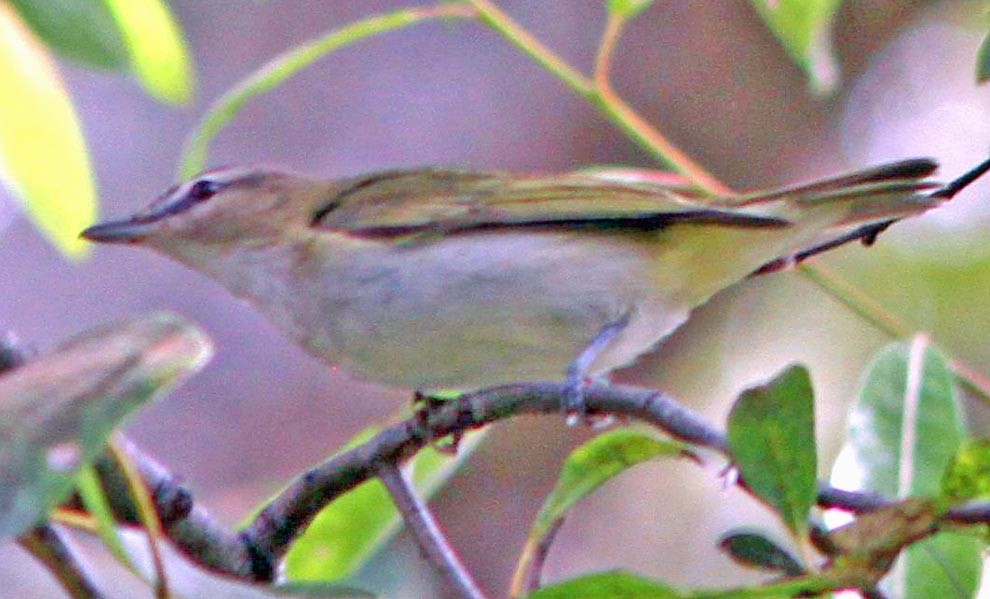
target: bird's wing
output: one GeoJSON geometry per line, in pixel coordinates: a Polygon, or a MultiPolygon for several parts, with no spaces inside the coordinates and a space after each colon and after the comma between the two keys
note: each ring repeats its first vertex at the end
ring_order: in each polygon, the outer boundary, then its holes
{"type": "Polygon", "coordinates": [[[567,174],[552,176],[525,176],[452,170],[417,170],[385,172],[354,180],[326,204],[314,217],[313,227],[370,237],[459,232],[469,230],[510,226],[622,228],[626,229],[655,230],[675,222],[699,222],[738,227],[787,227],[788,221],[777,217],[761,215],[742,208],[712,205],[692,194],[678,192],[677,186],[654,181],[625,181],[610,177],[585,174],[567,174]]]}

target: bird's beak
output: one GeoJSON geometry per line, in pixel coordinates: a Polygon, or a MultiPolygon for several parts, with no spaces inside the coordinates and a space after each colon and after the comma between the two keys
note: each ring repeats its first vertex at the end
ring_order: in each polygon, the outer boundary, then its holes
{"type": "Polygon", "coordinates": [[[140,242],[157,230],[155,221],[138,218],[132,218],[123,220],[101,223],[90,227],[81,232],[80,237],[94,242],[123,244],[140,242]]]}

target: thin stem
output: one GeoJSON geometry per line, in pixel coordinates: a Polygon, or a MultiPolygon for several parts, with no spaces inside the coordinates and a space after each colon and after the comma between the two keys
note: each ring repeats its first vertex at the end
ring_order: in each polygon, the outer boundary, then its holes
{"type": "Polygon", "coordinates": [[[911,335],[911,329],[885,310],[876,301],[833,273],[830,269],[823,265],[819,264],[814,267],[802,264],[797,267],[799,273],[841,303],[860,318],[890,337],[897,338],[904,338],[911,335]]]}
{"type": "MultiPolygon", "coordinates": [[[[890,313],[872,298],[835,274],[828,268],[820,263],[814,266],[803,264],[796,268],[803,276],[846,307],[860,318],[875,327],[889,337],[897,339],[908,338],[913,334],[913,329],[890,313]]],[[[990,405],[990,382],[965,363],[952,359],[949,365],[958,381],[984,404],[990,405]]]]}
{"type": "Polygon", "coordinates": [[[101,599],[105,596],[94,585],[91,575],[73,553],[63,536],[54,526],[46,523],[38,526],[17,539],[20,546],[41,562],[52,573],[71,599],[101,599]]]}
{"type": "Polygon", "coordinates": [[[156,576],[156,580],[154,585],[156,597],[160,599],[167,599],[169,595],[169,587],[163,559],[159,547],[159,543],[163,536],[162,525],[150,492],[146,483],[141,476],[137,466],[123,448],[126,442],[121,433],[117,432],[107,445],[108,451],[124,478],[127,486],[128,495],[134,503],[138,517],[146,533],[151,557],[156,576]]]}
{"type": "Polygon", "coordinates": [[[612,12],[609,13],[596,56],[593,77],[594,86],[599,90],[610,87],[610,73],[611,61],[616,46],[625,24],[626,20],[612,12]]]}
{"type": "Polygon", "coordinates": [[[509,593],[510,599],[516,599],[532,593],[540,586],[543,568],[550,549],[558,533],[564,522],[565,518],[561,516],[552,522],[543,537],[528,539],[519,558],[510,584],[509,593]]]}
{"type": "Polygon", "coordinates": [[[398,465],[392,462],[384,462],[377,468],[377,476],[389,493],[424,556],[445,578],[458,595],[464,599],[486,599],[484,595],[453,549],[427,506],[416,493],[398,465]]]}
{"type": "Polygon", "coordinates": [[[545,46],[488,0],[468,0],[478,13],[478,18],[592,104],[610,121],[621,129],[644,150],[657,160],[673,167],[701,188],[715,194],[727,193],[728,189],[699,164],[668,140],[656,129],[644,120],[607,86],[603,89],[596,86],[594,82],[567,63],[545,46]]]}
{"type": "Polygon", "coordinates": [[[478,19],[500,34],[521,51],[580,95],[587,97],[593,93],[593,84],[591,80],[567,63],[528,32],[516,23],[504,12],[488,0],[467,0],[476,11],[478,19]]]}

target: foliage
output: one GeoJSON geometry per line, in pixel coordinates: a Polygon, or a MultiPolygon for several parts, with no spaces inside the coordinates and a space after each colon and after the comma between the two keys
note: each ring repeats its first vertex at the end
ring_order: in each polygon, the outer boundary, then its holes
{"type": "Polygon", "coordinates": [[[27,212],[43,233],[67,256],[77,258],[85,254],[87,247],[78,237],[78,232],[96,218],[96,193],[89,158],[78,119],[48,49],[67,59],[92,67],[133,73],[147,93],[167,103],[183,103],[189,100],[193,86],[190,62],[184,39],[164,0],[1,0],[0,5],[0,115],[0,181],[21,200],[27,212]]]}
{"type": "MultiPolygon", "coordinates": [[[[517,567],[512,594],[535,597],[724,598],[808,596],[851,587],[875,594],[878,585],[898,597],[973,596],[979,579],[982,541],[967,528],[948,529],[943,518],[958,501],[988,498],[987,442],[967,439],[955,393],[961,377],[942,354],[920,336],[911,345],[896,344],[882,351],[868,368],[850,420],[845,448],[832,473],[846,483],[852,470],[857,490],[875,492],[890,500],[881,509],[829,530],[819,525],[814,399],[810,374],[803,366],[790,366],[766,383],[741,392],[728,416],[726,450],[744,488],[760,500],[784,525],[800,558],[762,532],[730,531],[718,543],[738,563],[765,573],[767,580],[743,589],[683,589],[626,572],[594,573],[534,589],[527,581],[538,580],[538,552],[547,552],[553,534],[574,504],[634,465],[660,457],[688,456],[706,462],[690,444],[626,428],[604,433],[573,451],[565,460],[556,484],[536,517],[517,567]]],[[[20,535],[43,520],[76,489],[94,521],[90,523],[118,559],[171,596],[366,596],[363,591],[326,583],[350,576],[395,534],[401,519],[379,482],[369,480],[330,504],[295,544],[285,560],[288,585],[261,585],[228,580],[166,547],[164,570],[141,539],[120,530],[90,463],[125,416],[201,365],[209,345],[195,327],[171,316],[156,316],[97,331],[0,378],[0,430],[7,429],[0,445],[0,530],[8,537],[20,535]],[[176,583],[165,590],[163,571],[176,583]]],[[[148,93],[168,104],[188,102],[194,88],[191,64],[180,29],[161,0],[0,0],[0,161],[5,183],[18,195],[41,230],[70,257],[83,254],[75,233],[95,216],[95,192],[80,127],[49,53],[92,67],[130,72],[148,93]]],[[[585,98],[613,124],[654,155],[670,162],[701,187],[716,189],[719,183],[655,132],[601,81],[623,22],[650,13],[651,0],[607,0],[604,6],[614,27],[600,48],[595,77],[586,77],[553,54],[486,0],[472,0],[370,16],[289,50],[241,81],[214,103],[189,137],[179,168],[185,177],[203,169],[211,141],[250,99],[275,89],[311,64],[357,41],[429,20],[473,19],[492,28],[585,98]]],[[[830,90],[838,81],[829,39],[840,0],[752,0],[756,12],[817,90],[830,90]]],[[[413,458],[417,490],[427,495],[439,488],[470,453],[468,444],[454,461],[429,448],[413,458]]],[[[990,72],[985,43],[977,64],[980,81],[990,72]]],[[[369,437],[364,434],[347,447],[357,447],[369,437]]]]}

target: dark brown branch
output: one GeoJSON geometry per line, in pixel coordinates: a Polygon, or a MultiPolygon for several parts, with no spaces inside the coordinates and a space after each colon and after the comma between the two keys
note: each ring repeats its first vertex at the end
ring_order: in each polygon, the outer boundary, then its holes
{"type": "MultiPolygon", "coordinates": [[[[248,544],[238,535],[220,524],[202,507],[194,503],[192,493],[177,481],[169,471],[121,434],[118,446],[135,464],[151,495],[165,535],[182,550],[200,564],[219,572],[250,580],[272,580],[274,570],[270,564],[259,566],[248,544]]],[[[122,522],[140,524],[136,508],[131,498],[126,479],[115,460],[107,454],[97,460],[96,467],[116,517],[122,522]]]]}
{"type": "MultiPolygon", "coordinates": [[[[470,393],[431,410],[425,417],[418,416],[386,428],[364,444],[337,455],[299,476],[238,535],[223,528],[202,508],[194,504],[190,493],[163,467],[129,443],[129,454],[136,463],[151,491],[168,537],[195,561],[217,571],[251,581],[272,581],[276,564],[319,511],[341,495],[374,477],[382,463],[399,465],[436,439],[477,428],[521,414],[543,414],[559,417],[561,403],[566,396],[566,386],[558,383],[534,383],[504,386],[470,393]]],[[[700,416],[657,391],[625,386],[594,384],[586,390],[585,401],[589,415],[608,414],[638,419],[653,425],[682,440],[727,454],[724,434],[704,421],[700,416]]],[[[868,512],[890,505],[892,501],[874,494],[839,490],[822,483],[819,487],[819,504],[858,513],[868,512]]],[[[943,519],[961,524],[990,523],[990,504],[979,503],[950,510],[943,519]]],[[[129,521],[137,522],[120,497],[125,497],[123,482],[107,484],[117,513],[129,521]]],[[[101,470],[102,477],[113,477],[112,472],[101,470]]]]}
{"type": "Polygon", "coordinates": [[[18,544],[42,563],[57,580],[71,599],[101,599],[105,596],[95,587],[90,574],[78,559],[67,543],[64,537],[55,527],[46,523],[38,526],[18,538],[18,544]]]}
{"type": "Polygon", "coordinates": [[[425,502],[421,500],[398,466],[392,463],[385,462],[379,467],[377,475],[391,496],[406,525],[424,556],[444,577],[452,589],[463,599],[485,599],[484,595],[447,540],[425,502]]]}
{"type": "MultiPolygon", "coordinates": [[[[377,465],[383,462],[400,464],[435,439],[476,428],[519,414],[558,414],[567,392],[566,385],[557,383],[534,383],[503,386],[466,394],[431,411],[426,418],[414,418],[386,428],[367,443],[336,456],[298,477],[256,517],[243,533],[259,550],[276,558],[283,556],[291,542],[327,503],[374,476],[377,465]]],[[[602,414],[622,415],[656,423],[675,437],[724,452],[726,448],[724,436],[708,425],[697,415],[656,391],[620,386],[601,385],[589,386],[584,396],[589,415],[602,414]]]]}

